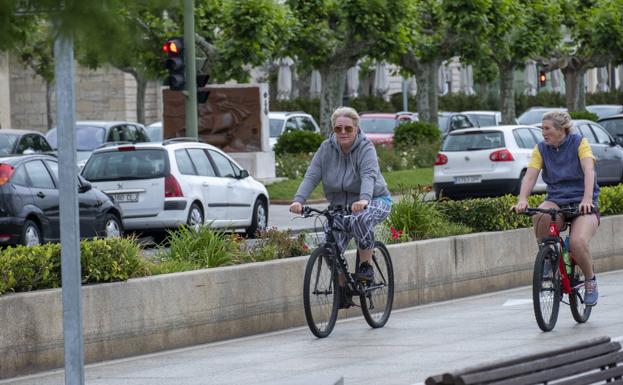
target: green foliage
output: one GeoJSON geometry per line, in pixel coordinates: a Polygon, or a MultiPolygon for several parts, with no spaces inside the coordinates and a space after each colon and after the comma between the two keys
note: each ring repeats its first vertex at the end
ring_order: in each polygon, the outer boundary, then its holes
{"type": "Polygon", "coordinates": [[[313,156],[313,153],[298,153],[292,154],[288,153],[284,153],[276,156],[276,177],[285,177],[289,179],[296,179],[301,178],[304,176],[313,156]]]}
{"type": "Polygon", "coordinates": [[[434,125],[429,123],[413,121],[411,122],[402,123],[395,129],[393,142],[397,149],[407,149],[419,144],[425,144],[438,148],[441,137],[440,130],[434,125]]]}
{"type": "Polygon", "coordinates": [[[299,256],[309,254],[309,248],[305,242],[305,234],[301,233],[294,238],[291,231],[283,231],[279,230],[275,227],[266,230],[260,233],[255,243],[244,256],[244,260],[252,262],[263,261],[299,256]]]}
{"type": "Polygon", "coordinates": [[[600,191],[598,204],[601,215],[612,215],[623,214],[623,184],[619,184],[615,186],[609,186],[601,187],[600,191]]]}
{"type": "Polygon", "coordinates": [[[82,284],[123,281],[133,277],[142,276],[147,274],[144,261],[141,256],[141,251],[135,238],[124,238],[111,238],[95,239],[81,242],[81,257],[82,279],[82,284]]]}
{"type": "Polygon", "coordinates": [[[377,155],[381,172],[389,172],[401,170],[410,170],[416,168],[428,168],[432,167],[436,154],[439,148],[438,142],[433,144],[427,143],[420,143],[404,150],[394,149],[390,149],[383,147],[376,147],[377,155]]]}
{"type": "Polygon", "coordinates": [[[598,92],[586,95],[586,105],[599,104],[623,104],[623,90],[619,89],[608,92],[598,92]]]}
{"type": "Polygon", "coordinates": [[[355,98],[350,98],[348,105],[360,113],[371,112],[392,112],[399,111],[392,102],[385,101],[382,97],[376,96],[362,96],[355,98]]]}
{"type": "Polygon", "coordinates": [[[564,95],[557,93],[546,91],[541,91],[536,95],[532,96],[528,96],[521,93],[516,94],[515,98],[516,110],[518,116],[525,111],[534,106],[553,107],[564,107],[566,103],[564,95]]]}
{"type": "Polygon", "coordinates": [[[274,147],[274,151],[276,155],[279,155],[287,153],[293,154],[306,153],[314,153],[324,140],[324,137],[316,132],[300,130],[288,130],[280,135],[274,147]]]}
{"type": "Polygon", "coordinates": [[[162,257],[162,262],[172,261],[176,261],[180,263],[193,265],[196,268],[207,268],[233,264],[235,263],[235,255],[239,253],[240,249],[239,242],[229,234],[213,229],[209,226],[202,227],[197,231],[187,226],[180,226],[177,230],[168,232],[170,249],[168,253],[164,253],[162,257]]]}
{"type": "MultiPolygon", "coordinates": [[[[451,200],[440,200],[435,204],[440,213],[450,221],[463,224],[471,228],[476,232],[509,230],[528,226],[532,225],[529,217],[511,212],[510,209],[516,202],[516,197],[511,195],[494,198],[487,198],[469,199],[457,201],[451,200]]],[[[528,200],[530,207],[537,207],[544,199],[544,195],[531,195],[528,200]]]]}
{"type": "Polygon", "coordinates": [[[571,118],[579,120],[582,119],[588,120],[596,122],[599,118],[597,114],[587,111],[571,111],[570,114],[571,118]]]}

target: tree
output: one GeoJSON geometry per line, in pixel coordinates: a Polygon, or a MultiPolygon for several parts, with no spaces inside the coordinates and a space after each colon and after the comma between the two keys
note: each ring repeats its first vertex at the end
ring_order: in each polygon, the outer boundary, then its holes
{"type": "Polygon", "coordinates": [[[517,68],[523,67],[526,60],[542,54],[551,50],[561,38],[560,27],[561,12],[558,0],[501,0],[492,5],[487,15],[488,28],[485,48],[483,53],[487,59],[495,63],[498,69],[500,81],[500,107],[503,124],[512,124],[515,120],[515,105],[514,72],[517,68]]]}
{"type": "Polygon", "coordinates": [[[549,70],[560,69],[564,75],[566,87],[566,103],[569,111],[581,111],[585,109],[583,94],[583,76],[588,69],[599,66],[604,66],[611,62],[620,63],[623,59],[623,2],[616,0],[566,0],[563,4],[563,23],[566,28],[564,41],[549,55],[545,55],[541,60],[549,70]]]}
{"type": "Polygon", "coordinates": [[[334,109],[341,105],[345,87],[346,71],[365,56],[382,59],[406,38],[406,34],[403,23],[404,11],[409,4],[409,0],[393,0],[389,1],[373,0],[287,0],[294,21],[293,34],[288,46],[290,54],[297,57],[299,65],[318,69],[322,78],[322,88],[320,100],[320,127],[326,135],[330,127],[330,117],[334,109]]]}

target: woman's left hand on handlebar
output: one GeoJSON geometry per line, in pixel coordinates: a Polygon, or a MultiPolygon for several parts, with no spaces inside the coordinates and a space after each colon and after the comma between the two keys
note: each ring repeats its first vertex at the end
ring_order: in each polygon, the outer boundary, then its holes
{"type": "Polygon", "coordinates": [[[369,202],[368,200],[363,199],[358,201],[357,201],[352,204],[351,209],[352,212],[355,213],[365,209],[368,206],[369,202]]]}
{"type": "Polygon", "coordinates": [[[587,199],[583,199],[580,203],[578,207],[579,212],[582,214],[589,214],[593,212],[594,210],[594,206],[591,200],[587,199]]]}
{"type": "Polygon", "coordinates": [[[513,210],[517,213],[521,213],[525,211],[528,207],[528,202],[525,200],[519,200],[515,205],[511,207],[511,210],[513,210]]]}

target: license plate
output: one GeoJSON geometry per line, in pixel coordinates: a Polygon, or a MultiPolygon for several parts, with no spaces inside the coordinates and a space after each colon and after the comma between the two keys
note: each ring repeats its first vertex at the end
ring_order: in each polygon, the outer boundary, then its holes
{"type": "Polygon", "coordinates": [[[463,176],[455,177],[454,179],[454,183],[457,184],[479,183],[481,182],[481,176],[479,175],[476,175],[472,176],[463,176]]]}
{"type": "Polygon", "coordinates": [[[119,194],[114,194],[113,197],[116,201],[120,203],[131,202],[138,202],[138,193],[123,193],[119,194]]]}

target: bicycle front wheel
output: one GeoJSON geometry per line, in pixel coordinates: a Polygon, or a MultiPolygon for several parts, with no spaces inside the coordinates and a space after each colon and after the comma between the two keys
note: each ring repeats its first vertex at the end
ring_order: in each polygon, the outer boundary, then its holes
{"type": "Polygon", "coordinates": [[[540,249],[537,255],[534,267],[533,284],[533,304],[536,321],[540,329],[547,332],[553,329],[557,321],[561,297],[561,292],[560,275],[557,256],[556,252],[552,246],[546,245],[540,249]]]}
{"type": "Polygon", "coordinates": [[[379,328],[384,326],[388,320],[393,306],[394,288],[394,276],[393,267],[390,255],[385,245],[380,242],[375,242],[374,246],[372,264],[374,271],[374,280],[369,282],[363,286],[363,290],[360,294],[360,301],[364,318],[369,325],[374,328],[379,328]]]}
{"type": "Polygon", "coordinates": [[[574,261],[572,265],[573,272],[571,277],[572,291],[569,297],[571,312],[575,321],[579,323],[585,323],[590,317],[592,306],[586,306],[584,302],[585,291],[584,282],[585,278],[583,273],[579,266],[574,261]]]}
{"type": "Polygon", "coordinates": [[[337,275],[334,268],[334,258],[325,248],[318,248],[311,255],[308,261],[304,278],[304,294],[303,298],[305,314],[308,325],[311,331],[316,337],[321,338],[327,337],[333,329],[337,320],[339,291],[337,284],[337,275]]]}

